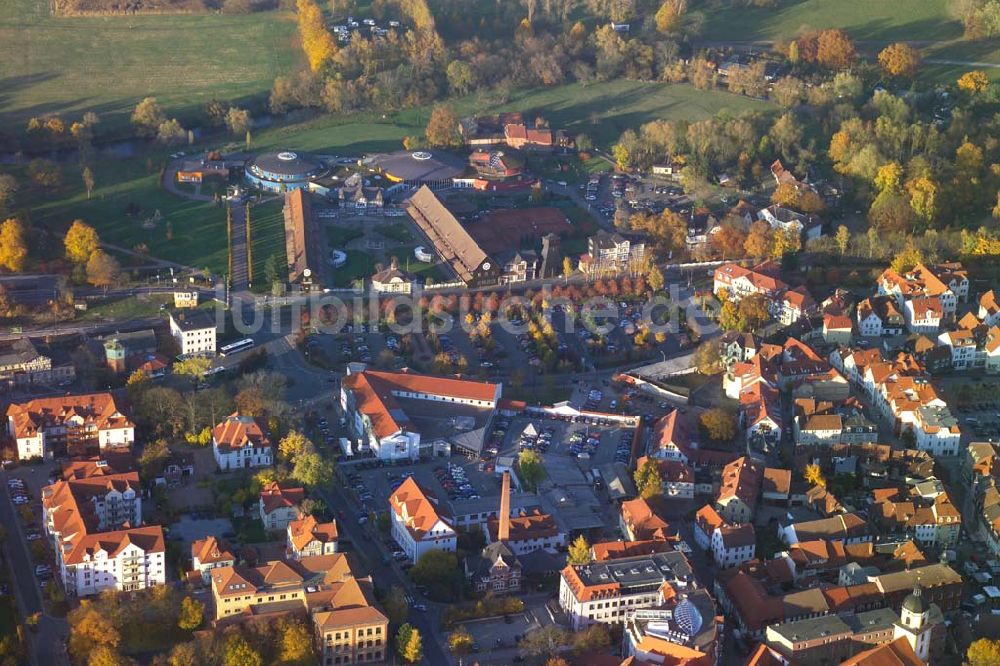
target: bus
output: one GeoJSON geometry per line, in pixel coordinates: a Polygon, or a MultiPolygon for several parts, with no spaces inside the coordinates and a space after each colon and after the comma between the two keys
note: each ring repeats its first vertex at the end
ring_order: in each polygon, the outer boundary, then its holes
{"type": "Polygon", "coordinates": [[[253,339],[247,338],[224,346],[219,349],[219,355],[223,357],[245,351],[251,349],[255,344],[253,339]]]}

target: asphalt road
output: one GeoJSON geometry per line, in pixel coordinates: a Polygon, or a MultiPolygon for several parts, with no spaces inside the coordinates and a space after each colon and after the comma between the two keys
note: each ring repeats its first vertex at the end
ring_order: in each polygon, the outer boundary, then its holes
{"type": "MultiPolygon", "coordinates": [[[[7,488],[7,471],[0,471],[3,498],[0,502],[0,522],[7,530],[7,538],[4,544],[4,549],[12,570],[12,583],[22,615],[26,617],[38,612],[44,612],[43,600],[34,573],[34,565],[31,559],[21,522],[11,501],[7,488]]],[[[42,666],[70,664],[63,648],[65,638],[68,636],[68,627],[65,620],[43,615],[39,623],[37,632],[27,634],[29,638],[31,663],[42,666]]]]}
{"type": "MultiPolygon", "coordinates": [[[[382,564],[382,554],[389,554],[383,544],[375,526],[369,523],[364,526],[359,525],[356,517],[360,511],[360,506],[345,495],[336,480],[331,488],[320,491],[323,501],[338,515],[338,529],[341,534],[347,534],[355,550],[367,559],[372,577],[378,588],[387,590],[393,586],[401,587],[416,599],[419,595],[412,584],[391,559],[388,565],[382,564]],[[339,517],[342,510],[343,518],[339,517]]],[[[451,665],[454,661],[442,645],[443,635],[439,633],[444,606],[427,601],[428,610],[424,613],[411,610],[408,622],[420,632],[423,641],[424,657],[423,663],[436,666],[451,665]]],[[[389,651],[395,651],[395,637],[391,637],[388,647],[389,651]]]]}

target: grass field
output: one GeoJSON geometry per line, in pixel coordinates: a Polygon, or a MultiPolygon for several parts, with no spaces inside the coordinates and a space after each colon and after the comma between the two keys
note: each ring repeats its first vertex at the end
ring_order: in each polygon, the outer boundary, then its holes
{"type": "Polygon", "coordinates": [[[89,109],[100,113],[106,124],[125,123],[136,101],[148,95],[155,95],[171,114],[184,115],[214,97],[225,100],[264,97],[277,75],[288,72],[302,57],[291,12],[266,12],[243,16],[210,14],[196,15],[80,17],[51,17],[48,0],[5,0],[0,3],[0,121],[18,128],[31,116],[55,111],[72,118],[89,109]]]}
{"type": "Polygon", "coordinates": [[[267,291],[271,285],[265,284],[266,276],[265,265],[269,256],[277,255],[279,275],[283,280],[287,262],[284,229],[283,204],[279,199],[251,207],[253,278],[254,288],[267,291]]]}
{"type": "MultiPolygon", "coordinates": [[[[158,169],[171,150],[160,147],[138,145],[136,156],[127,159],[103,158],[92,163],[96,184],[92,197],[87,199],[77,165],[63,164],[65,184],[56,191],[43,193],[25,189],[23,200],[32,202],[32,220],[61,233],[78,217],[95,226],[104,240],[130,249],[139,243],[147,243],[151,255],[219,273],[226,270],[227,258],[224,210],[209,202],[196,202],[177,197],[160,189],[158,169]],[[125,211],[131,203],[142,209],[138,215],[128,216],[125,211]],[[149,230],[142,222],[154,217],[159,218],[149,230]]],[[[600,147],[608,148],[624,130],[656,118],[683,118],[695,120],[710,116],[721,110],[773,109],[769,103],[715,91],[700,91],[685,85],[616,81],[586,86],[575,84],[517,94],[500,104],[488,96],[470,96],[454,103],[457,114],[518,109],[531,114],[544,114],[555,127],[566,127],[572,132],[586,132],[600,147]]],[[[306,149],[323,154],[357,154],[371,151],[400,149],[403,136],[422,133],[430,112],[425,107],[373,119],[373,114],[350,116],[321,116],[305,122],[260,130],[254,140],[254,151],[276,148],[306,149]]],[[[262,269],[270,248],[281,244],[278,235],[262,240],[264,251],[255,245],[255,272],[262,269]]]]}
{"type": "Polygon", "coordinates": [[[144,242],[153,256],[222,273],[227,266],[227,254],[224,210],[210,202],[200,202],[183,199],[160,189],[158,172],[147,173],[141,159],[124,161],[104,160],[93,165],[97,185],[91,198],[86,197],[79,174],[74,168],[64,164],[65,185],[56,193],[34,198],[40,202],[32,208],[32,218],[35,223],[45,224],[58,233],[64,231],[73,220],[79,218],[94,226],[104,241],[129,248],[144,242]],[[138,215],[130,216],[125,212],[130,203],[142,209],[138,215]],[[160,218],[149,229],[144,226],[144,221],[156,218],[160,218]]]}
{"type": "Polygon", "coordinates": [[[366,278],[375,272],[374,261],[370,254],[359,250],[346,250],[347,260],[345,265],[332,271],[334,283],[334,287],[349,287],[353,281],[359,278],[366,278]]]}
{"type": "Polygon", "coordinates": [[[778,9],[735,7],[713,9],[705,12],[706,23],[700,39],[712,41],[744,41],[790,39],[806,29],[843,28],[856,40],[885,42],[897,40],[950,40],[962,36],[962,25],[949,14],[949,0],[779,0],[778,9]]]}
{"type": "MultiPolygon", "coordinates": [[[[567,129],[572,133],[587,133],[600,148],[608,148],[626,128],[634,128],[653,119],[664,118],[699,120],[724,110],[736,113],[747,109],[772,110],[773,104],[719,91],[701,91],[685,84],[650,83],[617,80],[586,85],[571,84],[516,93],[501,101],[490,94],[476,94],[454,101],[451,105],[458,115],[516,110],[525,112],[525,116],[544,115],[552,126],[567,129]]],[[[418,108],[389,114],[372,120],[373,115],[355,116],[323,116],[302,123],[258,131],[254,139],[254,150],[285,148],[346,155],[377,151],[399,150],[404,136],[423,133],[431,109],[418,108]]]]}

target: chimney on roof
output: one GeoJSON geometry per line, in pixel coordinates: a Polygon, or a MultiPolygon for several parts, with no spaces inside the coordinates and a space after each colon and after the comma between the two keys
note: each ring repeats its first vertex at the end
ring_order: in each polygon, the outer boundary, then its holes
{"type": "Polygon", "coordinates": [[[510,475],[509,471],[504,471],[502,479],[501,502],[499,514],[499,520],[497,540],[500,542],[505,542],[509,540],[510,524],[510,475]]]}

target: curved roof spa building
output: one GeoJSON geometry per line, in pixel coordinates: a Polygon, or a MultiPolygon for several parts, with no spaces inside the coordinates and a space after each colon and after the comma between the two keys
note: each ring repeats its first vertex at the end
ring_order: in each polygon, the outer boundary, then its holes
{"type": "Polygon", "coordinates": [[[326,173],[326,167],[323,162],[314,156],[303,152],[282,151],[263,153],[249,160],[245,167],[245,174],[248,184],[266,191],[281,192],[308,188],[310,182],[326,173]]]}
{"type": "Polygon", "coordinates": [[[399,151],[394,153],[374,155],[368,162],[368,166],[379,171],[389,180],[395,183],[406,183],[415,187],[426,185],[434,189],[452,186],[454,179],[464,174],[466,170],[466,163],[457,157],[448,153],[423,151],[399,151]]]}

